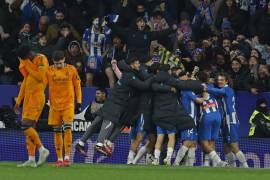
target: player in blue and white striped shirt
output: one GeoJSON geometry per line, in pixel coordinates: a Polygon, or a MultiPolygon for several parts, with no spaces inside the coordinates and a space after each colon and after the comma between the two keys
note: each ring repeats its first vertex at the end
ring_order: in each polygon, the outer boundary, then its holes
{"type": "MultiPolygon", "coordinates": [[[[218,155],[215,150],[215,142],[218,138],[219,136],[219,132],[221,124],[221,116],[218,103],[215,97],[215,96],[212,95],[204,91],[203,96],[206,100],[201,104],[201,120],[199,126],[199,140],[202,148],[206,156],[209,156],[209,158],[213,163],[213,165],[223,167],[227,165],[226,163],[222,161],[218,155]]],[[[209,79],[209,75],[205,72],[201,72],[198,76],[199,76],[199,78],[202,82],[207,84],[208,89],[212,87],[212,84],[208,84],[209,79]]]]}
{"type": "MultiPolygon", "coordinates": [[[[201,104],[204,100],[204,98],[201,98],[197,96],[194,92],[190,91],[181,91],[181,102],[183,106],[187,113],[191,116],[194,121],[195,126],[194,128],[185,130],[181,132],[181,137],[182,145],[180,149],[178,150],[176,158],[174,162],[174,165],[179,165],[187,153],[187,162],[184,163],[188,166],[193,166],[195,161],[195,153],[198,139],[197,124],[197,104],[201,104]]],[[[195,67],[193,72],[192,74],[192,78],[195,78],[193,77],[197,72],[198,67],[195,67]]],[[[185,80],[187,79],[186,75],[184,75],[180,77],[181,80],[185,80]]]]}
{"type": "Polygon", "coordinates": [[[87,86],[91,86],[93,81],[94,75],[95,74],[100,73],[104,71],[109,80],[110,87],[113,87],[113,85],[115,81],[114,77],[113,72],[110,66],[110,63],[106,61],[106,56],[108,52],[110,44],[110,34],[111,30],[106,26],[103,26],[103,18],[99,17],[95,17],[93,20],[91,28],[86,28],[83,35],[82,46],[85,54],[88,56],[86,62],[86,84],[87,86]]]}
{"type": "Polygon", "coordinates": [[[222,96],[220,103],[222,107],[221,106],[223,113],[223,120],[222,131],[224,143],[224,152],[227,160],[229,164],[230,165],[235,167],[236,165],[235,160],[235,156],[240,162],[242,167],[248,168],[248,163],[247,165],[246,159],[243,153],[239,148],[239,124],[240,124],[236,113],[235,104],[235,97],[234,90],[230,87],[229,86],[229,78],[227,74],[220,73],[222,74],[217,75],[216,82],[219,89],[217,88],[208,88],[208,92],[211,94],[217,95],[218,96],[222,96]]]}

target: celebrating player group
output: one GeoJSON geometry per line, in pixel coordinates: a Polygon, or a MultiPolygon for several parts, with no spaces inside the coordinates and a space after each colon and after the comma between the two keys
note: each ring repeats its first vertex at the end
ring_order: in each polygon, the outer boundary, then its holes
{"type": "MultiPolygon", "coordinates": [[[[150,57],[143,57],[139,58],[131,56],[124,61],[117,62],[113,59],[111,64],[118,80],[104,104],[91,124],[75,146],[76,152],[86,156],[85,143],[94,133],[98,133],[95,149],[99,152],[107,156],[113,155],[113,143],[124,127],[131,126],[130,137],[131,146],[127,160],[127,164],[136,164],[146,153],[146,163],[154,165],[164,164],[177,166],[182,165],[193,166],[195,162],[195,150],[199,144],[204,151],[204,166],[236,167],[236,160],[240,161],[240,167],[248,167],[245,157],[239,147],[239,122],[235,108],[235,96],[227,74],[217,74],[213,82],[208,73],[201,71],[196,67],[189,73],[177,66],[166,64],[153,63],[150,57]],[[223,162],[215,150],[215,142],[222,134],[226,160],[223,162]],[[177,141],[181,141],[181,145],[177,152],[176,160],[172,161],[172,157],[177,141]],[[166,157],[162,158],[161,153],[165,148],[167,152],[166,157]]],[[[48,85],[50,105],[48,124],[53,127],[55,148],[57,156],[56,167],[71,166],[70,155],[72,140],[72,126],[74,114],[81,111],[82,96],[80,79],[76,69],[72,66],[65,63],[65,54],[61,51],[55,51],[52,57],[53,65],[49,66],[46,57],[40,54],[33,54],[29,47],[23,45],[18,51],[18,56],[20,60],[20,70],[24,78],[14,110],[18,113],[23,100],[22,121],[22,129],[26,137],[26,143],[29,159],[18,167],[37,167],[45,163],[50,153],[48,149],[43,146],[35,127],[45,103],[45,89],[48,85]],[[39,149],[39,158],[37,164],[35,160],[35,148],[39,149]],[[63,146],[65,154],[63,157],[63,146]]]]}

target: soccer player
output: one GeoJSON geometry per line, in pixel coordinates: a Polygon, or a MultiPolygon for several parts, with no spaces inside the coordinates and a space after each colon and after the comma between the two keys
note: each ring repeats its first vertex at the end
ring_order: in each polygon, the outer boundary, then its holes
{"type": "Polygon", "coordinates": [[[221,73],[217,75],[216,80],[217,86],[220,88],[208,88],[208,92],[215,95],[222,96],[222,98],[220,104],[221,104],[224,115],[223,125],[222,130],[224,145],[224,150],[225,156],[230,166],[236,167],[235,159],[235,155],[240,162],[242,167],[247,168],[248,168],[248,165],[245,156],[239,147],[239,126],[240,124],[236,113],[235,104],[235,96],[234,91],[229,85],[229,77],[227,74],[221,73]]]}
{"type": "MultiPolygon", "coordinates": [[[[179,165],[187,153],[187,160],[186,165],[189,166],[193,166],[195,161],[195,152],[197,144],[198,139],[197,124],[197,105],[195,104],[200,104],[204,102],[205,98],[197,96],[194,92],[190,91],[181,91],[181,102],[184,108],[190,116],[194,121],[195,127],[193,128],[182,131],[181,134],[182,145],[180,149],[178,150],[176,158],[174,162],[174,165],[179,165]]],[[[179,78],[182,80],[186,80],[188,77],[184,75],[179,78]]],[[[195,73],[191,74],[195,75],[196,71],[195,73]]]]}
{"type": "Polygon", "coordinates": [[[167,156],[164,160],[164,164],[171,165],[171,159],[175,143],[175,136],[176,130],[181,130],[188,129],[194,127],[194,123],[192,119],[185,111],[182,106],[179,102],[178,96],[176,94],[177,90],[189,90],[204,91],[204,86],[200,82],[192,81],[182,81],[171,76],[170,72],[170,67],[167,63],[167,65],[161,65],[158,73],[156,78],[156,82],[152,86],[154,92],[153,117],[154,122],[157,128],[157,140],[155,146],[155,153],[154,151],[155,160],[153,161],[153,165],[159,165],[160,151],[165,135],[168,135],[169,140],[167,148],[167,156]]]}
{"type": "Polygon", "coordinates": [[[93,79],[95,74],[102,72],[104,70],[106,75],[108,78],[111,89],[114,85],[115,81],[114,75],[109,63],[107,62],[106,61],[106,55],[108,54],[109,48],[110,35],[110,30],[103,26],[102,27],[103,19],[104,18],[98,17],[93,18],[93,19],[91,28],[87,28],[84,33],[83,36],[82,46],[84,52],[88,57],[86,65],[86,85],[88,86],[92,86],[93,79]]]}
{"type": "Polygon", "coordinates": [[[126,123],[120,121],[128,121],[128,119],[124,119],[122,118],[125,112],[130,111],[129,107],[130,101],[134,96],[137,91],[144,91],[150,89],[152,81],[155,78],[151,77],[145,81],[140,80],[137,75],[138,71],[139,71],[140,65],[139,59],[135,57],[132,57],[126,60],[127,66],[123,71],[121,77],[116,84],[109,95],[103,106],[98,113],[98,115],[93,122],[88,128],[81,139],[81,141],[76,145],[76,149],[80,152],[84,154],[84,145],[86,141],[93,133],[93,131],[96,131],[96,127],[101,121],[102,124],[98,138],[97,137],[96,149],[100,152],[106,155],[111,155],[112,148],[108,149],[105,144],[105,140],[109,138],[115,128],[120,125],[126,123]]]}
{"type": "Polygon", "coordinates": [[[23,100],[22,118],[21,127],[26,137],[26,144],[28,152],[29,159],[24,163],[17,166],[22,167],[36,167],[44,164],[46,160],[49,155],[49,151],[44,147],[35,128],[37,122],[43,109],[45,102],[45,93],[44,93],[46,86],[45,78],[45,74],[49,66],[47,58],[41,54],[34,54],[28,46],[21,46],[18,50],[17,54],[20,60],[20,64],[19,68],[21,72],[24,77],[24,79],[21,85],[20,90],[16,104],[14,108],[15,112],[19,114],[19,108],[23,100]],[[35,150],[37,146],[39,153],[39,159],[37,165],[35,159],[35,150]]]}
{"type": "Polygon", "coordinates": [[[57,160],[55,165],[58,167],[65,166],[70,166],[71,162],[69,157],[72,143],[72,131],[71,129],[74,117],[74,109],[75,94],[77,103],[76,106],[76,113],[79,113],[81,110],[82,96],[80,80],[79,76],[75,67],[72,66],[65,63],[65,55],[63,51],[54,51],[52,59],[54,64],[49,67],[47,74],[47,80],[49,88],[49,93],[50,107],[48,124],[52,126],[54,131],[54,139],[56,152],[58,160],[57,160]],[[65,157],[63,162],[63,155],[62,153],[63,147],[62,126],[64,131],[64,143],[65,157]]]}

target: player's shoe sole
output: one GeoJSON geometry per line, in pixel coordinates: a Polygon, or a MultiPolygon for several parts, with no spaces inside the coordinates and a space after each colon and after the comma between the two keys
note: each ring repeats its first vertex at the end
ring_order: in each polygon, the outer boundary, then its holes
{"type": "Polygon", "coordinates": [[[76,152],[79,152],[81,155],[86,156],[87,156],[87,154],[84,149],[84,146],[81,146],[78,142],[75,147],[76,152]]]}
{"type": "Polygon", "coordinates": [[[106,150],[106,149],[103,144],[101,147],[100,145],[96,144],[95,148],[97,152],[98,152],[106,156],[109,156],[107,151],[106,150]]]}
{"type": "Polygon", "coordinates": [[[36,162],[34,161],[29,160],[21,164],[19,164],[16,166],[22,168],[23,167],[27,167],[36,168],[37,166],[36,162]]]}
{"type": "Polygon", "coordinates": [[[48,157],[50,153],[48,149],[44,148],[46,149],[42,150],[42,152],[40,154],[39,159],[37,165],[37,166],[41,166],[46,162],[48,157]]]}

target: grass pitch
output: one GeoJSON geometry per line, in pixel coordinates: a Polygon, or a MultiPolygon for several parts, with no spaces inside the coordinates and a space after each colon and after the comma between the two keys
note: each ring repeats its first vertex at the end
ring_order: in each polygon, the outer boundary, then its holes
{"type": "Polygon", "coordinates": [[[252,169],[230,168],[215,168],[193,167],[181,167],[151,166],[134,166],[120,165],[98,164],[74,164],[70,167],[66,168],[66,167],[57,168],[52,164],[47,164],[38,168],[17,168],[15,162],[0,162],[0,180],[89,180],[145,180],[198,180],[250,180],[263,179],[265,180],[270,179],[270,169],[252,169]]]}

